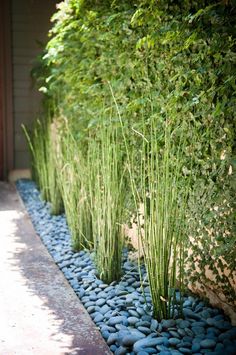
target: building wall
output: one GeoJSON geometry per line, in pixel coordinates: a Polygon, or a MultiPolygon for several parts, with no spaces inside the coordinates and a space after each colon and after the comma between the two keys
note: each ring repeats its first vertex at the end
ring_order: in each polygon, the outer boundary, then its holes
{"type": "Polygon", "coordinates": [[[35,62],[37,56],[41,51],[39,43],[47,43],[47,33],[51,26],[50,18],[56,7],[56,0],[11,0],[12,25],[12,40],[13,84],[13,110],[14,132],[14,169],[23,169],[29,167],[29,155],[25,138],[22,131],[21,124],[29,125],[37,116],[40,110],[40,106],[41,96],[33,86],[33,84],[30,73],[35,62]]]}

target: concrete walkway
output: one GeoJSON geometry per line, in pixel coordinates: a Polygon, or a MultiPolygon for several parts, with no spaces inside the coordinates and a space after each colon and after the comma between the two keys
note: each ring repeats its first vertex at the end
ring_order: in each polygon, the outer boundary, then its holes
{"type": "Polygon", "coordinates": [[[54,263],[38,236],[36,235],[32,225],[14,186],[0,182],[0,355],[60,355],[64,354],[99,355],[110,354],[109,349],[89,316],[63,275],[54,263]]]}

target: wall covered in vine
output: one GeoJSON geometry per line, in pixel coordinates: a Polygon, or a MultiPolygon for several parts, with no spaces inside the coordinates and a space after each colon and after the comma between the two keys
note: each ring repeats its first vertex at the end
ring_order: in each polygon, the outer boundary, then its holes
{"type": "MultiPolygon", "coordinates": [[[[112,88],[126,129],[130,134],[130,147],[139,154],[140,140],[137,135],[145,124],[147,134],[146,139],[151,139],[150,121],[154,117],[159,134],[158,141],[161,150],[164,138],[163,123],[167,121],[174,126],[185,125],[185,152],[182,164],[182,176],[191,176],[191,197],[188,203],[188,216],[189,230],[188,234],[189,252],[186,268],[188,286],[209,296],[211,291],[226,304],[230,312],[236,311],[236,273],[235,269],[236,251],[235,217],[236,165],[235,129],[236,117],[235,111],[236,99],[235,93],[236,63],[236,8],[232,1],[162,1],[148,0],[126,1],[96,0],[90,1],[71,0],[61,2],[53,18],[53,25],[48,43],[38,65],[33,72],[40,90],[45,94],[46,111],[50,110],[54,121],[61,125],[66,121],[73,129],[76,139],[86,142],[88,132],[95,132],[102,122],[109,123],[112,115],[112,122],[117,123],[118,119],[111,93],[112,88]]],[[[174,165],[179,139],[177,135],[172,137],[176,143],[172,155],[174,165]]],[[[139,179],[138,164],[136,178],[139,179]]]]}

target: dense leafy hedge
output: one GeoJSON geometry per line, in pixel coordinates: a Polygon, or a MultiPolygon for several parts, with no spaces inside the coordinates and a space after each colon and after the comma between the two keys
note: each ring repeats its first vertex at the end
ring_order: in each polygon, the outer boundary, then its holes
{"type": "MultiPolygon", "coordinates": [[[[189,202],[189,216],[191,252],[189,258],[188,280],[192,282],[199,281],[224,293],[229,302],[233,302],[235,295],[235,285],[233,281],[236,255],[235,216],[235,111],[236,44],[235,39],[236,7],[229,1],[218,2],[212,1],[126,1],[98,1],[69,0],[59,4],[57,13],[53,17],[54,24],[50,34],[50,39],[41,59],[41,63],[34,72],[40,88],[45,94],[45,101],[49,107],[56,107],[53,112],[54,120],[63,126],[65,120],[74,132],[74,136],[85,148],[88,137],[100,127],[101,123],[110,123],[111,114],[113,124],[117,125],[118,119],[110,89],[112,87],[126,131],[129,132],[129,145],[138,157],[141,141],[139,134],[145,125],[146,140],[151,140],[150,122],[155,118],[159,148],[163,147],[164,137],[164,124],[168,123],[175,128],[181,126],[185,132],[186,146],[182,163],[183,176],[191,176],[191,198],[189,202]],[[210,281],[205,271],[207,264],[214,276],[210,281]],[[223,272],[226,266],[229,270],[228,274],[223,272]]],[[[172,138],[175,143],[171,153],[174,167],[180,137],[177,129],[172,138]]],[[[139,166],[135,179],[139,180],[139,166]]]]}

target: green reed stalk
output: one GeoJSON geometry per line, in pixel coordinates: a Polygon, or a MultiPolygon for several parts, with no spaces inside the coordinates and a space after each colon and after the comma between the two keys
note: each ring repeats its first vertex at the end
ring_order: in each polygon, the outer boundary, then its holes
{"type": "Polygon", "coordinates": [[[37,120],[34,125],[33,129],[30,133],[24,125],[22,127],[26,137],[30,151],[32,160],[32,165],[33,175],[40,189],[42,198],[49,202],[50,198],[49,193],[48,168],[47,142],[46,134],[47,134],[45,123],[39,120],[37,120]]]}
{"type": "Polygon", "coordinates": [[[111,91],[121,124],[128,160],[130,178],[137,216],[138,216],[141,202],[144,208],[144,217],[143,232],[142,230],[139,217],[137,218],[139,243],[144,253],[144,259],[149,281],[153,307],[153,316],[159,320],[165,318],[169,318],[174,316],[176,312],[181,313],[182,307],[182,297],[184,286],[183,282],[185,250],[185,241],[187,226],[186,220],[187,204],[189,192],[189,179],[183,176],[182,169],[182,159],[186,145],[184,134],[184,125],[179,125],[174,127],[182,132],[178,148],[173,149],[175,143],[171,140],[174,133],[174,128],[166,121],[164,127],[165,136],[164,141],[164,146],[160,147],[160,142],[155,121],[152,117],[150,126],[151,132],[149,140],[145,138],[146,130],[145,125],[143,121],[143,132],[136,132],[142,139],[143,144],[139,161],[135,162],[132,158],[132,152],[130,152],[129,139],[125,132],[125,127],[112,89],[110,85],[111,91]],[[138,165],[140,169],[141,182],[139,187],[135,179],[135,174],[138,165]],[[176,299],[176,287],[180,292],[180,299],[176,299]],[[173,158],[173,151],[175,151],[175,155],[173,158]]]}
{"type": "Polygon", "coordinates": [[[61,133],[60,147],[60,151],[57,163],[58,167],[59,183],[64,205],[66,216],[72,239],[72,245],[74,250],[89,249],[93,248],[93,239],[91,215],[88,196],[88,191],[87,172],[89,168],[86,161],[86,156],[83,151],[81,142],[76,141],[68,125],[64,127],[63,135],[61,133]]]}
{"type": "Polygon", "coordinates": [[[90,175],[89,179],[90,183],[91,206],[93,226],[93,230],[95,241],[95,252],[96,256],[95,260],[100,277],[105,282],[109,283],[120,278],[121,274],[121,268],[123,241],[122,228],[122,224],[124,213],[124,199],[125,195],[124,174],[123,160],[119,145],[118,137],[116,128],[110,124],[110,126],[101,125],[95,137],[91,138],[89,144],[88,157],[90,169],[90,175]]]}
{"type": "Polygon", "coordinates": [[[33,177],[38,185],[41,192],[42,199],[43,199],[51,203],[51,214],[57,214],[61,213],[62,207],[62,201],[60,193],[57,182],[57,173],[55,165],[54,153],[50,120],[37,120],[34,125],[33,129],[30,133],[23,124],[22,127],[24,132],[27,140],[31,155],[33,177]]]}
{"type": "Polygon", "coordinates": [[[181,312],[181,304],[176,300],[175,293],[177,287],[182,291],[183,285],[183,267],[186,230],[186,205],[188,194],[188,183],[183,187],[184,181],[181,168],[181,156],[184,150],[184,138],[180,144],[178,151],[174,161],[171,160],[172,156],[172,131],[166,122],[165,127],[165,140],[162,153],[159,148],[157,133],[155,129],[155,122],[151,121],[151,135],[150,142],[144,144],[142,171],[142,184],[141,197],[144,202],[144,235],[143,239],[144,249],[144,258],[147,270],[153,305],[153,315],[158,319],[174,317],[175,309],[181,312]]]}

